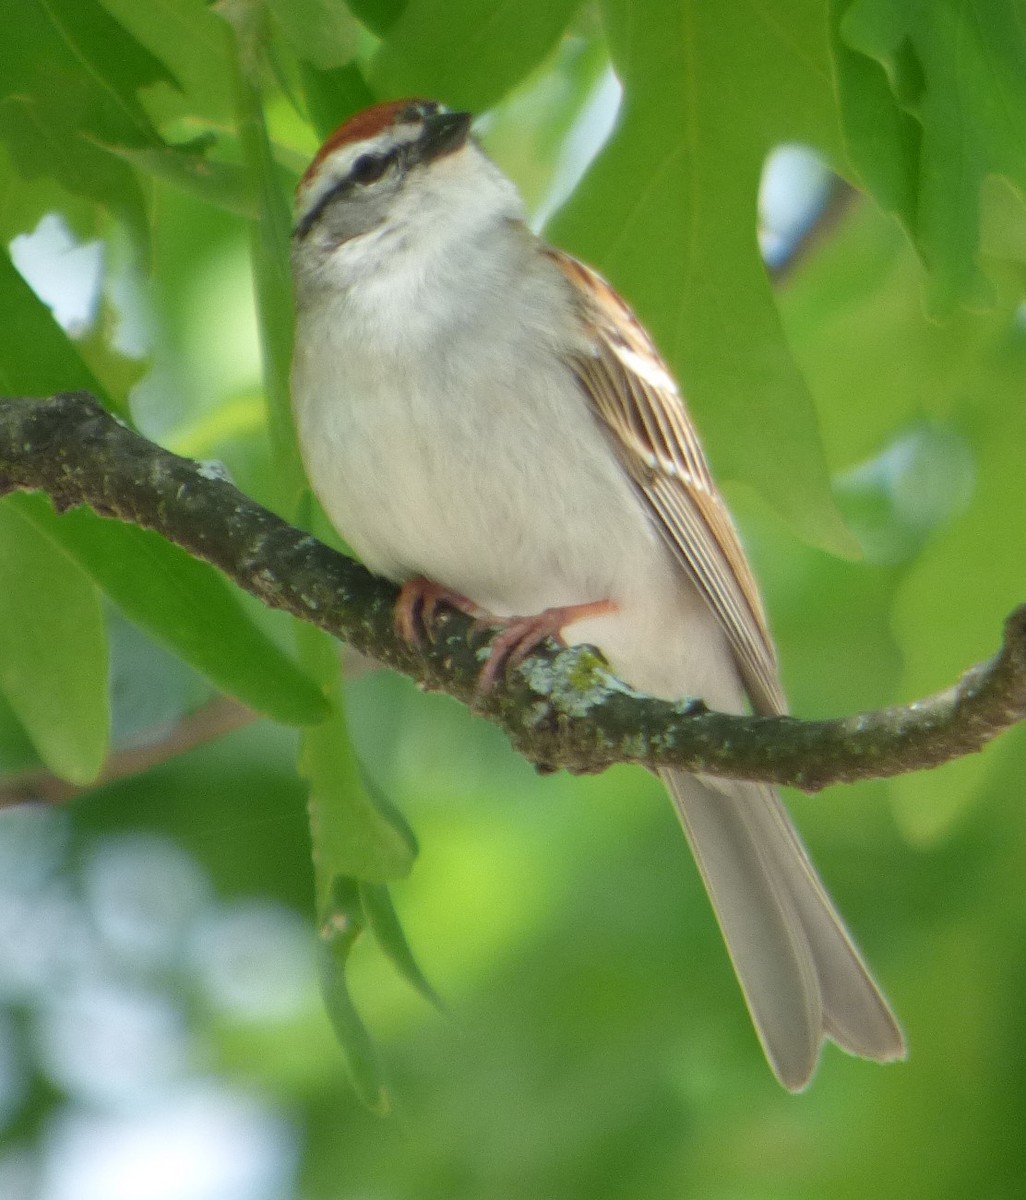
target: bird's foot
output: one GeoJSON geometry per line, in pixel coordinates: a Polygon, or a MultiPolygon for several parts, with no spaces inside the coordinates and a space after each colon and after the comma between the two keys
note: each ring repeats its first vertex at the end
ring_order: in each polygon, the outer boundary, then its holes
{"type": "Polygon", "coordinates": [[[565,627],[587,617],[609,614],[617,610],[617,605],[611,599],[581,604],[548,608],[534,615],[498,618],[488,614],[478,616],[475,620],[475,629],[498,628],[499,632],[492,640],[487,658],[478,681],[478,691],[483,694],[489,691],[502,671],[521,662],[546,638],[551,637],[560,645],[566,645],[561,632],[565,627]]]}
{"type": "Polygon", "coordinates": [[[421,647],[423,634],[431,641],[434,637],[434,623],[440,606],[448,606],[474,618],[476,622],[489,619],[487,613],[462,594],[432,582],[423,577],[417,577],[402,584],[395,606],[395,627],[400,636],[411,645],[421,647]]]}

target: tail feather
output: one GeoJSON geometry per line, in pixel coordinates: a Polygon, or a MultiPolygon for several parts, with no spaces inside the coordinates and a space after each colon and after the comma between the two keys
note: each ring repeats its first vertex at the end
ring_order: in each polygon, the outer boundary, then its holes
{"type": "Polygon", "coordinates": [[[869,972],[819,878],[779,798],[770,786],[754,783],[703,780],[668,770],[662,776],[673,798],[715,912],[757,1032],[769,1062],[781,1083],[792,1091],[805,1087],[815,1070],[822,1041],[827,1036],[850,1053],[884,1062],[905,1057],[905,1040],[891,1009],[869,972]]]}

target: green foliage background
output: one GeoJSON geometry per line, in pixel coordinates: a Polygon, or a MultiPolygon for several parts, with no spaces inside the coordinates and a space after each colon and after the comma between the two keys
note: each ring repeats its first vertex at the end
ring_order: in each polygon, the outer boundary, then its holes
{"type": "MultiPolygon", "coordinates": [[[[1026,740],[1014,731],[981,755],[925,775],[791,799],[818,862],[907,1026],[910,1061],[884,1069],[828,1051],[813,1087],[798,1099],[779,1092],[763,1063],[693,867],[659,788],[641,772],[613,771],[597,780],[537,779],[495,733],[449,702],[377,673],[347,682],[342,712],[336,655],[323,638],[271,616],[158,538],[22,496],[0,502],[0,769],[11,775],[42,764],[76,784],[94,779],[108,751],[147,738],[224,690],[265,720],[131,781],[90,790],[64,814],[0,813],[0,903],[9,961],[0,988],[19,1084],[0,1092],[0,1185],[11,1162],[44,1162],[53,1125],[91,1095],[41,1049],[40,1017],[79,985],[83,954],[110,985],[138,988],[176,1012],[190,1052],[154,1089],[210,1072],[290,1118],[299,1156],[282,1196],[539,1197],[1018,1196],[1022,1177],[1026,837],[1021,816],[1026,740]],[[293,967],[297,997],[279,1009],[217,1001],[190,953],[191,926],[262,896],[336,932],[317,951],[331,1022],[317,996],[312,949],[293,967]],[[118,903],[144,927],[180,910],[139,847],[205,881],[157,965],[111,937],[89,882],[113,853],[136,868],[118,903]],[[70,906],[50,969],[33,983],[18,975],[12,928],[32,940],[41,899],[59,892],[70,906]],[[363,1101],[396,1114],[384,1122],[360,1104],[346,1080],[333,1026],[363,1101]],[[433,1008],[409,946],[446,1007],[433,1008]]],[[[540,207],[611,64],[625,91],[615,131],[546,232],[596,265],[629,297],[682,381],[762,579],[795,712],[814,717],[905,700],[939,687],[996,646],[1003,614],[1026,597],[1026,326],[1022,309],[1026,243],[1026,12],[1018,0],[609,0],[593,5],[547,0],[221,0],[18,0],[0,41],[0,227],[4,247],[55,211],[79,239],[102,242],[105,271],[94,321],[71,339],[0,252],[0,390],[29,395],[84,386],[173,450],[225,462],[242,488],[293,519],[314,523],[288,420],[287,190],[331,126],[375,97],[422,93],[485,113],[484,144],[540,207]],[[792,141],[809,145],[863,194],[774,290],[758,253],[755,200],[767,154],[792,141]],[[145,324],[145,356],[126,351],[126,311],[145,324]]]]}

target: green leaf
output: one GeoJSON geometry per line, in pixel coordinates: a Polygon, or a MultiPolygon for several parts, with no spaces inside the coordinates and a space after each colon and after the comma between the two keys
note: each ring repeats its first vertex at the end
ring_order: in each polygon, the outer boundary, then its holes
{"type": "Polygon", "coordinates": [[[593,102],[609,69],[609,58],[598,20],[592,15],[576,22],[573,31],[563,38],[553,56],[539,72],[490,113],[486,124],[481,130],[481,139],[486,149],[515,180],[534,222],[541,210],[552,212],[556,203],[564,203],[579,170],[568,150],[587,118],[587,106],[593,102]]]}
{"type": "Polygon", "coordinates": [[[103,149],[134,167],[228,212],[252,219],[258,215],[258,209],[250,193],[245,170],[237,164],[216,161],[190,147],[162,145],[139,148],[103,143],[103,149]]]}
{"type": "Polygon", "coordinates": [[[381,809],[375,802],[363,779],[353,754],[340,695],[338,655],[330,639],[310,627],[297,628],[303,662],[318,679],[332,707],[329,719],[303,733],[299,767],[310,788],[309,811],[318,915],[322,919],[329,910],[336,880],[346,876],[378,884],[408,875],[416,850],[406,827],[381,809]]]}
{"type": "Polygon", "coordinates": [[[5,333],[0,339],[0,390],[9,395],[42,396],[70,390],[86,390],[98,397],[110,410],[124,413],[128,388],[137,381],[143,369],[140,361],[121,355],[104,335],[104,316],[110,317],[110,310],[101,302],[97,319],[90,333],[73,341],[58,324],[47,304],[40,300],[16,268],[7,252],[0,250],[0,327],[5,333]],[[117,402],[97,377],[89,362],[103,373],[104,380],[117,390],[117,402]]]}
{"type": "Polygon", "coordinates": [[[39,176],[30,181],[19,173],[6,147],[0,138],[0,245],[6,248],[15,237],[32,232],[45,214],[57,212],[78,239],[85,241],[99,236],[105,215],[93,202],[67,192],[54,178],[39,176]]]}
{"type": "Polygon", "coordinates": [[[41,761],[37,751],[0,687],[0,777],[7,774],[40,768],[41,761]]]}
{"type": "Polygon", "coordinates": [[[399,17],[406,6],[407,0],[348,0],[347,7],[351,10],[358,20],[379,37],[383,37],[399,17]]]}
{"type": "Polygon", "coordinates": [[[41,495],[24,495],[12,498],[23,515],[72,555],[119,607],[124,614],[226,692],[262,714],[288,725],[309,725],[321,721],[330,709],[319,688],[248,616],[232,586],[210,565],[197,560],[153,532],[102,518],[87,508],[73,509],[58,517],[41,495]]]}
{"type": "Polygon", "coordinates": [[[359,1098],[369,1109],[381,1116],[388,1114],[390,1101],[379,1057],[373,1042],[351,998],[346,973],[349,955],[364,925],[358,888],[353,880],[340,879],[334,887],[327,912],[322,919],[318,948],[321,988],[326,1010],[345,1057],[349,1074],[359,1098]]]}
{"type": "Polygon", "coordinates": [[[236,99],[236,118],[249,184],[257,204],[258,218],[250,223],[250,249],[261,346],[268,427],[278,485],[278,509],[294,521],[306,488],[291,411],[289,382],[294,314],[289,264],[291,225],[289,205],[272,151],[258,86],[257,65],[263,45],[263,32],[251,6],[226,4],[219,10],[234,31],[237,51],[232,64],[236,99]]]}
{"type": "Polygon", "coordinates": [[[135,146],[156,145],[160,142],[136,95],[140,88],[156,82],[175,83],[168,71],[94,0],[23,0],[5,12],[4,36],[0,41],[0,134],[20,172],[26,177],[53,176],[68,190],[97,201],[122,218],[143,241],[145,225],[143,198],[133,172],[90,140],[135,146]]]}
{"type": "Polygon", "coordinates": [[[957,304],[972,306],[993,303],[994,289],[979,259],[981,235],[981,189],[989,176],[1002,176],[1026,198],[1026,144],[1021,133],[1026,123],[1026,21],[1018,0],[853,0],[832,5],[841,109],[852,162],[881,204],[899,216],[930,274],[928,294],[933,311],[944,316],[957,304]]]}
{"type": "Polygon", "coordinates": [[[226,57],[230,42],[223,24],[204,0],[148,0],[144,5],[135,0],[100,0],[103,6],[128,34],[164,64],[178,83],[177,89],[164,88],[158,97],[148,96],[148,109],[159,108],[161,119],[179,116],[194,123],[198,117],[220,121],[230,116],[232,103],[231,80],[226,57]]]}
{"type": "Polygon", "coordinates": [[[344,66],[352,60],[357,49],[358,27],[355,19],[344,5],[335,0],[265,0],[270,13],[297,57],[324,71],[344,66]]]}
{"type": "MultiPolygon", "coordinates": [[[[1026,574],[1023,569],[1021,523],[1023,508],[1023,448],[1026,444],[1026,407],[1022,403],[1023,380],[1026,376],[1026,350],[1019,330],[988,365],[983,359],[957,399],[953,417],[971,440],[975,455],[975,489],[972,503],[962,516],[933,535],[904,577],[894,603],[892,625],[902,648],[904,671],[899,695],[903,698],[922,696],[948,685],[972,663],[989,658],[999,646],[1004,618],[1026,596],[1026,574]]],[[[931,841],[946,833],[979,791],[981,781],[1002,752],[1003,741],[984,755],[971,755],[932,774],[916,773],[891,781],[897,814],[904,830],[917,841],[931,841]]]]}
{"type": "Polygon", "coordinates": [[[551,52],[579,9],[579,0],[439,0],[411,0],[401,15],[388,28],[388,35],[374,63],[371,76],[374,89],[382,96],[423,95],[478,112],[491,106],[538,65],[551,52]]]}
{"type": "Polygon", "coordinates": [[[820,0],[793,0],[775,8],[750,0],[728,5],[709,5],[697,0],[652,0],[642,20],[629,0],[606,0],[609,49],[625,90],[625,108],[619,129],[552,226],[552,237],[601,269],[635,307],[680,380],[720,475],[746,481],[760,490],[806,540],[840,554],[857,552],[834,506],[813,401],[787,344],[756,241],[756,207],[761,171],[768,153],[781,142],[801,140],[836,158],[838,142],[825,20],[820,0]]]}
{"type": "MultiPolygon", "coordinates": [[[[1026,197],[1005,178],[998,176],[989,176],[983,183],[981,190],[981,206],[982,214],[981,247],[984,253],[1020,266],[1026,265],[1026,197]]],[[[1026,290],[1020,283],[1020,295],[1026,290]]]]}
{"type": "Polygon", "coordinates": [[[4,77],[5,90],[10,94],[28,92],[42,98],[66,80],[74,80],[72,96],[59,95],[59,105],[71,100],[81,106],[72,116],[84,119],[86,129],[96,135],[144,143],[153,137],[153,129],[137,97],[138,89],[160,82],[177,84],[167,68],[109,15],[96,0],[25,0],[8,14],[12,19],[5,30],[4,63],[11,73],[4,77]]]}
{"type": "Polygon", "coordinates": [[[320,71],[306,64],[302,64],[301,75],[303,91],[309,116],[320,138],[324,138],[349,116],[373,103],[374,98],[356,62],[331,71],[320,71]]]}
{"type": "Polygon", "coordinates": [[[144,241],[146,222],[144,200],[137,180],[130,168],[78,135],[62,128],[37,98],[17,96],[0,99],[0,134],[20,174],[30,181],[51,175],[67,190],[102,205],[126,223],[140,242],[144,241]]]}
{"type": "Polygon", "coordinates": [[[347,726],[341,707],[336,703],[328,720],[304,732],[298,769],[310,785],[309,809],[318,895],[323,897],[336,877],[351,876],[375,882],[383,882],[404,877],[409,873],[415,851],[402,830],[390,822],[374,803],[364,785],[352,755],[347,726]]]}
{"type": "Polygon", "coordinates": [[[110,723],[107,693],[107,646],[98,594],[92,582],[68,556],[20,515],[9,501],[0,502],[0,688],[46,764],[53,772],[78,785],[95,780],[106,756],[110,723]]]}
{"type": "Polygon", "coordinates": [[[54,319],[49,309],[35,294],[14,266],[7,251],[0,251],[0,342],[0,390],[9,395],[46,396],[60,391],[80,389],[89,390],[102,397],[102,390],[96,378],[82,360],[74,345],[54,319]]]}
{"type": "Polygon", "coordinates": [[[922,137],[921,125],[898,103],[882,63],[850,48],[839,32],[841,19],[852,0],[831,0],[832,47],[844,133],[849,156],[863,186],[869,190],[883,209],[897,216],[908,229],[914,224],[917,199],[917,177],[922,137]]]}
{"type": "Polygon", "coordinates": [[[779,304],[790,344],[819,402],[824,436],[832,461],[846,467],[873,459],[926,417],[945,422],[969,389],[986,392],[980,366],[1007,335],[1018,303],[1011,294],[1004,308],[981,312],[958,311],[943,325],[928,319],[922,304],[922,272],[912,247],[898,225],[873,204],[862,205],[803,266],[780,295],[779,304]],[[853,388],[857,388],[858,402],[853,404],[853,388]]]}
{"type": "Polygon", "coordinates": [[[442,1002],[417,963],[395,910],[388,888],[382,884],[360,883],[360,896],[363,912],[368,925],[378,945],[398,974],[410,984],[421,996],[438,1009],[444,1009],[442,1002]]]}

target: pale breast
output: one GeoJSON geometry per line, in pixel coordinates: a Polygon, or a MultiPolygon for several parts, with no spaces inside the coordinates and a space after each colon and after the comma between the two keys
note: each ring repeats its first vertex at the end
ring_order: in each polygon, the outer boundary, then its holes
{"type": "Polygon", "coordinates": [[[398,582],[419,575],[458,591],[496,615],[529,614],[550,607],[613,599],[619,612],[566,631],[568,639],[592,641],[605,651],[616,669],[634,685],[669,696],[700,692],[734,708],[740,693],[723,638],[711,613],[671,557],[581,394],[577,380],[558,354],[572,334],[545,323],[549,313],[566,310],[547,294],[548,278],[525,283],[536,290],[516,303],[521,320],[510,322],[508,298],[500,287],[484,288],[470,305],[459,291],[426,287],[401,314],[382,307],[321,309],[318,327],[302,326],[293,371],[294,407],[308,476],[328,516],[368,567],[398,582]]]}
{"type": "Polygon", "coordinates": [[[335,328],[331,370],[316,355],[296,358],[293,383],[301,442],[311,482],[330,519],[371,568],[399,580],[419,573],[464,592],[479,602],[515,607],[543,586],[532,577],[549,576],[550,603],[564,602],[557,592],[610,583],[599,565],[616,545],[624,558],[636,540],[653,540],[648,523],[579,395],[572,375],[550,356],[496,328],[488,341],[467,331],[426,353],[397,354],[388,367],[335,328]]]}

